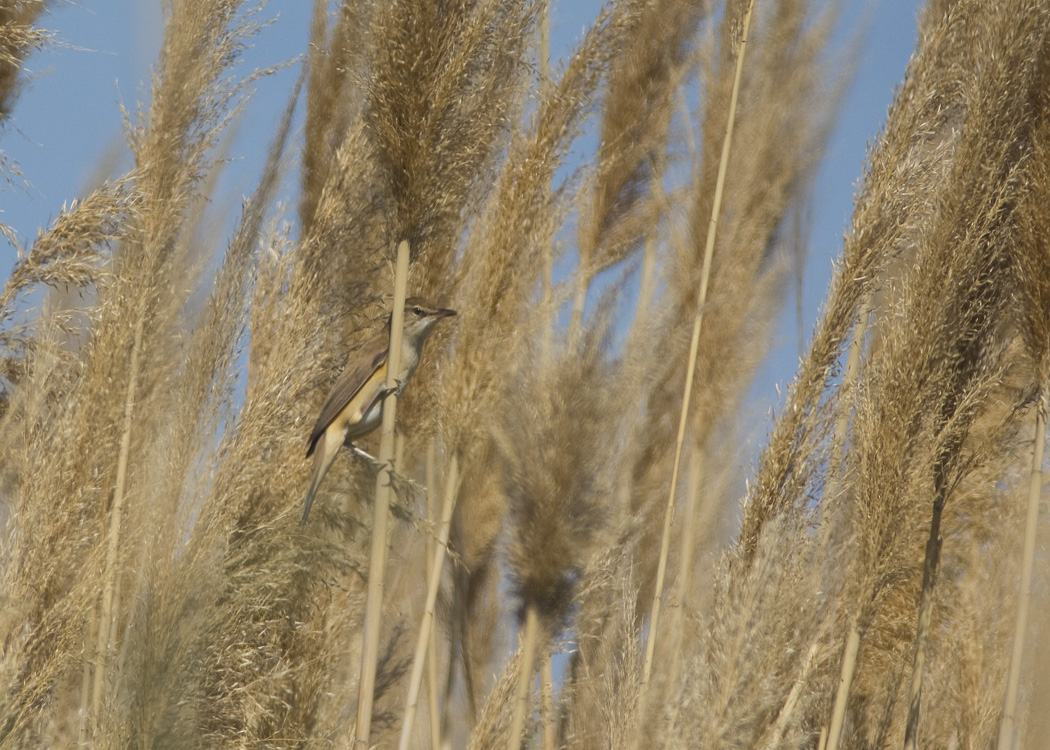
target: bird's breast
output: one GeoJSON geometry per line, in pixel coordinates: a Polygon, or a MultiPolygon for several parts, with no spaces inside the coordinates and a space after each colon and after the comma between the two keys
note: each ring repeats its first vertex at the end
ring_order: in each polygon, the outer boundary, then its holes
{"type": "MultiPolygon", "coordinates": [[[[381,367],[360,390],[345,410],[346,418],[345,424],[346,438],[351,439],[366,434],[379,427],[382,420],[382,410],[385,399],[376,397],[378,391],[385,387],[386,367],[381,367]]],[[[404,387],[417,369],[419,362],[419,353],[416,347],[402,347],[402,355],[396,380],[404,387]]]]}
{"type": "Polygon", "coordinates": [[[377,398],[377,394],[385,386],[385,367],[380,367],[362,386],[341,413],[339,429],[343,430],[347,438],[354,438],[365,434],[378,427],[381,421],[383,399],[377,398]]]}
{"type": "Polygon", "coordinates": [[[350,428],[350,437],[366,434],[379,427],[382,419],[382,413],[383,399],[376,399],[371,405],[350,428]]]}
{"type": "Polygon", "coordinates": [[[402,346],[401,357],[397,379],[404,387],[412,376],[418,367],[420,356],[419,349],[415,346],[402,346]]]}

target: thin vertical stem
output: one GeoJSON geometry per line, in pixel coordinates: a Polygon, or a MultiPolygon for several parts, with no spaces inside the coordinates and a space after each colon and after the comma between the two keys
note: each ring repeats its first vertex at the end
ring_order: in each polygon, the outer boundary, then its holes
{"type": "Polygon", "coordinates": [[[926,546],[919,609],[919,614],[913,663],[912,680],[909,692],[908,713],[904,745],[907,750],[915,750],[917,739],[917,729],[920,713],[922,680],[925,666],[927,646],[932,616],[934,590],[942,543],[940,536],[940,526],[947,493],[943,469],[939,464],[935,470],[935,496],[932,511],[930,531],[926,546]]]}
{"type": "Polygon", "coordinates": [[[583,314],[591,278],[589,269],[585,265],[586,261],[582,261],[577,270],[568,334],[569,347],[574,349],[580,340],[583,322],[583,314]]]}
{"type": "Polygon", "coordinates": [[[701,482],[703,474],[703,455],[701,447],[694,444],[691,451],[687,480],[686,501],[680,551],[678,577],[674,593],[673,604],[675,609],[680,609],[688,592],[695,543],[697,508],[701,491],[701,482]]]}
{"type": "MultiPolygon", "coordinates": [[[[432,750],[439,750],[441,743],[440,714],[436,636],[435,629],[432,625],[429,629],[427,653],[427,686],[428,712],[432,750]]],[[[432,524],[432,528],[439,528],[435,494],[437,484],[436,453],[436,442],[432,439],[429,443],[426,460],[426,471],[427,491],[426,498],[428,523],[432,524]]],[[[426,574],[428,583],[434,567],[433,557],[436,547],[433,535],[429,534],[426,537],[425,551],[427,566],[426,574]]]]}
{"type": "Polygon", "coordinates": [[[521,669],[518,676],[518,686],[515,703],[515,708],[507,744],[507,750],[520,750],[526,715],[528,711],[531,688],[534,656],[539,628],[539,616],[535,606],[530,605],[527,609],[525,629],[521,639],[520,647],[522,651],[521,669]]]}
{"type": "MultiPolygon", "coordinates": [[[[688,590],[692,561],[698,500],[702,475],[702,455],[700,450],[694,443],[690,456],[686,488],[686,504],[679,561],[679,571],[674,590],[671,611],[672,622],[673,654],[678,654],[684,632],[681,625],[684,614],[684,602],[688,590]]],[[[671,712],[665,736],[664,748],[669,748],[673,740],[680,706],[675,705],[671,712]]],[[[669,665],[670,673],[666,684],[677,685],[682,667],[682,659],[672,658],[669,665]]]]}
{"type": "Polygon", "coordinates": [[[682,449],[687,425],[702,323],[718,221],[720,212],[735,119],[745,53],[754,2],[749,0],[745,11],[737,57],[735,74],[708,229],[694,322],[687,365],[685,386],[677,436],[671,482],[666,511],[648,636],[642,682],[643,698],[649,682],[658,634],[660,608],[670,544],[670,536],[682,449]]]}
{"type": "Polygon", "coordinates": [[[1044,457],[1045,444],[1047,396],[1044,392],[1037,410],[1035,424],[1035,439],[1030,476],[1020,589],[1012,649],[1012,653],[1002,720],[998,740],[998,750],[1009,750],[1013,742],[1016,708],[1030,605],[1032,597],[1032,582],[1043,474],[1042,468],[1044,457]]]}
{"type": "Polygon", "coordinates": [[[844,652],[838,689],[833,707],[832,718],[828,733],[827,750],[837,750],[844,723],[847,701],[851,688],[857,662],[861,638],[859,623],[854,621],[850,631],[844,652]]]}
{"type": "Polygon", "coordinates": [[[87,746],[89,739],[89,726],[92,715],[90,711],[92,692],[94,660],[91,655],[96,644],[98,628],[98,611],[97,603],[92,608],[90,621],[84,644],[84,661],[82,673],[78,734],[78,746],[87,746]]]}
{"type": "MultiPolygon", "coordinates": [[[[832,455],[829,465],[827,488],[822,505],[823,544],[825,548],[830,544],[836,524],[836,514],[829,505],[829,500],[836,496],[842,483],[843,471],[842,465],[850,417],[850,410],[847,403],[836,418],[832,446],[832,455]]],[[[872,298],[870,294],[863,299],[860,313],[851,338],[840,392],[848,395],[856,383],[859,375],[860,361],[871,316],[872,298]]]]}
{"type": "MultiPolygon", "coordinates": [[[[545,240],[542,249],[542,310],[546,320],[541,332],[542,360],[545,364],[551,361],[553,347],[553,331],[554,323],[552,314],[553,296],[553,249],[551,240],[545,240]]],[[[541,100],[545,100],[550,91],[550,3],[544,3],[541,10],[539,27],[540,35],[539,63],[540,89],[541,100]]],[[[548,195],[551,188],[548,184],[548,195]]]]}
{"type": "Polygon", "coordinates": [[[555,733],[553,687],[553,652],[543,659],[541,680],[542,712],[542,744],[543,750],[555,750],[555,733]]]}
{"type": "Polygon", "coordinates": [[[387,531],[391,498],[397,394],[397,375],[399,370],[409,258],[409,246],[406,240],[398,245],[395,271],[394,292],[385,387],[389,393],[383,402],[381,432],[378,462],[382,467],[377,474],[364,630],[364,643],[359,684],[359,695],[355,744],[359,747],[368,747],[378,658],[385,569],[388,549],[387,531]]]}
{"type": "MultiPolygon", "coordinates": [[[[639,289],[632,329],[644,335],[645,326],[648,321],[649,309],[655,291],[656,281],[656,259],[658,232],[658,222],[654,221],[646,235],[643,251],[640,272],[639,289]]],[[[650,189],[663,210],[666,206],[667,199],[663,186],[663,152],[658,152],[650,189]]]]}
{"type": "Polygon", "coordinates": [[[112,624],[119,606],[119,598],[116,584],[122,517],[125,499],[132,427],[145,320],[145,314],[140,312],[137,318],[131,355],[124,407],[123,424],[113,498],[110,510],[108,540],[103,594],[96,639],[96,660],[92,699],[92,716],[93,726],[97,727],[106,675],[106,666],[113,643],[114,628],[112,624]]]}
{"type": "Polygon", "coordinates": [[[780,745],[789,722],[793,714],[803,688],[806,684],[819,651],[819,641],[815,640],[811,645],[801,671],[778,714],[770,740],[765,746],[769,750],[776,750],[780,745]]]}
{"type": "MultiPolygon", "coordinates": [[[[828,504],[828,499],[836,495],[841,484],[843,471],[842,464],[850,416],[849,410],[844,408],[836,419],[825,501],[822,508],[822,542],[825,549],[830,545],[834,534],[837,518],[837,505],[833,510],[828,504]]],[[[829,731],[822,730],[822,743],[820,749],[835,750],[839,742],[860,643],[860,634],[854,622],[844,653],[842,671],[832,710],[832,720],[829,731]]],[[[868,294],[861,305],[861,311],[851,339],[841,388],[841,392],[847,393],[857,382],[861,356],[871,316],[872,298],[868,294]]]]}
{"type": "Polygon", "coordinates": [[[449,467],[444,490],[441,521],[438,541],[434,552],[433,561],[428,582],[427,597],[413,660],[408,694],[399,745],[400,750],[406,750],[410,747],[412,730],[416,713],[426,654],[433,638],[433,626],[436,604],[451,527],[451,521],[455,506],[459,471],[457,455],[453,454],[449,467]]]}
{"type": "Polygon", "coordinates": [[[430,732],[431,749],[438,750],[441,746],[441,714],[439,694],[439,680],[437,656],[437,641],[435,628],[432,623],[429,628],[427,657],[428,679],[427,687],[428,715],[428,721],[430,732]]]}
{"type": "MultiPolygon", "coordinates": [[[[654,221],[646,235],[640,272],[639,289],[632,329],[638,329],[644,336],[644,327],[648,319],[648,309],[655,292],[656,282],[656,261],[658,230],[659,221],[654,221]]],[[[664,188],[665,154],[661,148],[654,156],[653,175],[650,181],[650,190],[660,207],[661,215],[665,215],[668,204],[668,197],[664,188]]],[[[691,126],[686,131],[689,158],[691,167],[695,156],[695,145],[691,126]]],[[[679,100],[685,109],[687,122],[689,118],[684,96],[680,95],[679,100]]],[[[666,127],[670,127],[669,120],[666,127]]]]}
{"type": "Polygon", "coordinates": [[[639,292],[633,325],[640,328],[648,320],[648,307],[651,302],[655,287],[656,251],[656,232],[655,228],[647,234],[643,250],[640,272],[639,292]]]}
{"type": "Polygon", "coordinates": [[[541,92],[545,95],[549,89],[550,83],[550,5],[549,2],[544,4],[541,10],[539,28],[540,36],[539,69],[541,92]]]}

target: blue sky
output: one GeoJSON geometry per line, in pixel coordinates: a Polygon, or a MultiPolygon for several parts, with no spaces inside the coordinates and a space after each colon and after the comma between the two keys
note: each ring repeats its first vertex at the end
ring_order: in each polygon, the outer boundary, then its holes
{"type": "MultiPolygon", "coordinates": [[[[0,221],[11,225],[25,244],[96,176],[106,153],[127,156],[122,133],[121,103],[132,111],[149,96],[149,72],[161,43],[161,3],[141,0],[102,0],[78,4],[57,0],[42,24],[55,32],[56,44],[30,58],[28,66],[32,77],[16,104],[11,123],[0,133],[0,149],[19,165],[29,184],[0,185],[0,221]]],[[[802,331],[808,337],[827,291],[832,259],[840,253],[868,144],[877,135],[915,45],[918,0],[845,0],[835,46],[848,45],[858,24],[868,25],[855,74],[816,180],[802,299],[802,331]]],[[[297,68],[289,68],[260,82],[238,127],[220,193],[235,201],[252,190],[272,133],[297,75],[297,68]]],[[[246,53],[240,74],[295,58],[306,49],[311,2],[307,0],[271,0],[262,14],[277,21],[260,32],[246,53]]],[[[799,347],[794,299],[790,301],[777,337],[777,350],[759,375],[754,391],[760,402],[775,404],[775,385],[789,382],[797,366],[799,347]]],[[[601,3],[594,0],[554,0],[552,47],[554,55],[562,54],[577,40],[601,3]]],[[[13,248],[0,244],[0,276],[6,278],[16,258],[13,248]]]]}

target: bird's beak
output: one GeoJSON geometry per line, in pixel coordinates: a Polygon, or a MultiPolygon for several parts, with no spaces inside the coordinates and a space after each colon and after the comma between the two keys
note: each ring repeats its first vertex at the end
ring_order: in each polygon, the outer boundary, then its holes
{"type": "Polygon", "coordinates": [[[455,316],[457,315],[457,311],[450,309],[439,309],[434,312],[432,316],[435,318],[443,318],[455,316]]]}

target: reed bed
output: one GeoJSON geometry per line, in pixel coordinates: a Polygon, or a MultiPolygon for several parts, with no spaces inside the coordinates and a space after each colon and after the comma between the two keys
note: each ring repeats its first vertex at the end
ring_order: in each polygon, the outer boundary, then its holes
{"type": "MultiPolygon", "coordinates": [[[[1050,346],[1050,4],[1042,0],[931,2],[922,12],[918,47],[863,173],[849,230],[820,319],[751,472],[735,459],[749,427],[748,388],[786,306],[798,257],[792,232],[835,117],[844,61],[828,48],[837,7],[798,0],[704,2],[623,0],[607,4],[544,81],[545,0],[316,1],[298,83],[273,109],[273,135],[260,178],[234,222],[205,220],[243,99],[259,75],[237,65],[246,44],[265,45],[276,24],[264,2],[181,0],[171,3],[148,101],[126,113],[131,168],[85,191],[24,247],[0,292],[0,747],[393,747],[624,748],[1042,747],[1048,642],[1042,468],[1050,346]],[[306,526],[298,524],[309,472],[305,437],[337,372],[382,325],[394,295],[393,265],[398,243],[409,249],[408,290],[459,312],[430,339],[420,369],[398,402],[389,523],[373,519],[373,492],[388,470],[348,455],[335,462],[306,526]],[[374,550],[387,551],[383,596],[365,606],[374,550]],[[652,614],[662,547],[669,550],[658,624],[652,614]],[[679,423],[685,426],[676,492],[671,493],[679,423]],[[364,658],[375,660],[375,686],[358,684],[364,658]],[[365,619],[380,623],[378,649],[363,637],[365,619]],[[368,731],[358,721],[358,706],[372,706],[368,731]],[[695,383],[683,415],[686,375],[695,383]]],[[[40,3],[15,1],[0,8],[0,121],[11,111],[27,56],[47,40],[40,3]]],[[[378,432],[359,444],[376,453],[378,432]]]]}

